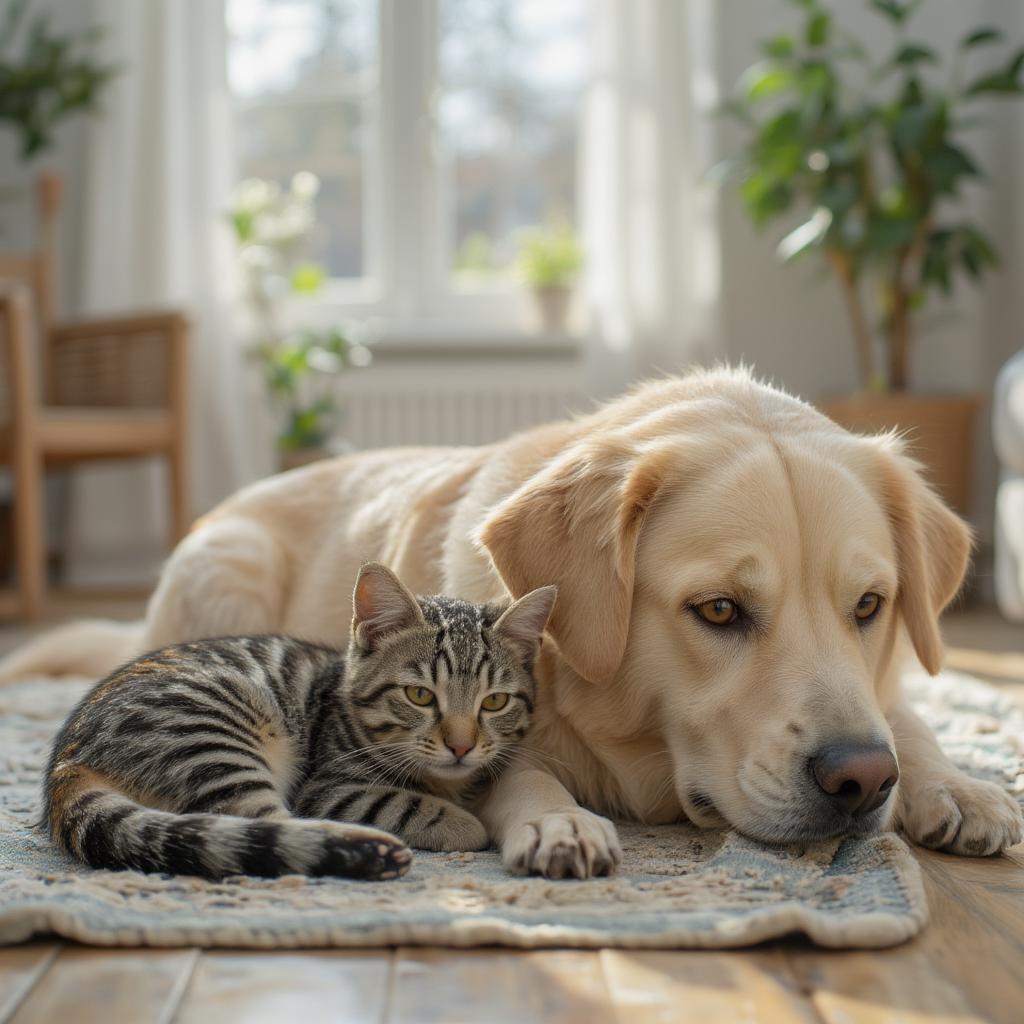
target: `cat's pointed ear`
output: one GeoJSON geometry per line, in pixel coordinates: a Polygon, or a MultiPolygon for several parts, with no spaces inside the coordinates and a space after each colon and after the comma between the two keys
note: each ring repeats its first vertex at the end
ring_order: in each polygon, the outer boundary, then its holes
{"type": "Polygon", "coordinates": [[[385,637],[401,630],[426,623],[422,611],[414,596],[390,569],[379,563],[371,562],[362,566],[358,575],[353,596],[354,613],[351,630],[352,640],[362,650],[368,653],[374,651],[385,637]]]}
{"type": "Polygon", "coordinates": [[[549,585],[531,591],[511,604],[496,621],[493,628],[494,633],[510,644],[525,667],[531,669],[537,654],[542,635],[554,605],[558,591],[557,586],[549,585]]]}

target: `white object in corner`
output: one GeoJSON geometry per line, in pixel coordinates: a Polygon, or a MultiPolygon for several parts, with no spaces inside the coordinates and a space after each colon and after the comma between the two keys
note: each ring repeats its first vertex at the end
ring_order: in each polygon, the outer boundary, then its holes
{"type": "Polygon", "coordinates": [[[997,602],[1002,613],[1010,620],[1024,622],[1024,350],[1021,350],[1004,366],[996,381],[993,403],[993,440],[1002,471],[996,498],[994,579],[997,602]]]}

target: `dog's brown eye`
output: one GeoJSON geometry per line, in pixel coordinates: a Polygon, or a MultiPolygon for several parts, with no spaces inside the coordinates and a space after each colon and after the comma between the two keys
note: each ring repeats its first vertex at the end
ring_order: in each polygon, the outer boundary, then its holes
{"type": "Polygon", "coordinates": [[[863,594],[859,600],[855,609],[855,615],[857,619],[863,622],[872,619],[878,611],[882,602],[879,594],[871,592],[863,594]]]}
{"type": "Polygon", "coordinates": [[[726,598],[717,598],[702,603],[696,606],[697,613],[707,622],[716,626],[726,626],[735,622],[739,616],[738,606],[732,601],[726,598]]]}

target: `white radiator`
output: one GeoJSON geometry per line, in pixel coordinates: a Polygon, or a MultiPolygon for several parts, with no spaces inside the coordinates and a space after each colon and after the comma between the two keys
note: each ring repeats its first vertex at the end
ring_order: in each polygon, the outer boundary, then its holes
{"type": "Polygon", "coordinates": [[[496,441],[518,431],[591,408],[578,364],[516,363],[512,364],[400,366],[375,366],[343,376],[338,395],[346,411],[339,434],[359,449],[413,444],[432,445],[474,445],[496,441]]]}

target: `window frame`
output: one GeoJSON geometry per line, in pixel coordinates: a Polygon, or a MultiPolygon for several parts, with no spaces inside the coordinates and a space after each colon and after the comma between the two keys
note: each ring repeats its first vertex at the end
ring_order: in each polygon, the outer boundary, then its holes
{"type": "Polygon", "coordinates": [[[439,0],[378,0],[378,62],[377,89],[365,98],[368,147],[364,155],[364,275],[359,278],[329,278],[316,296],[294,300],[294,313],[308,323],[329,323],[342,317],[368,321],[373,338],[401,340],[429,337],[454,341],[536,336],[537,331],[522,327],[526,290],[511,280],[476,289],[457,288],[445,243],[451,209],[444,193],[448,182],[440,150],[437,113],[440,96],[439,0]]]}

